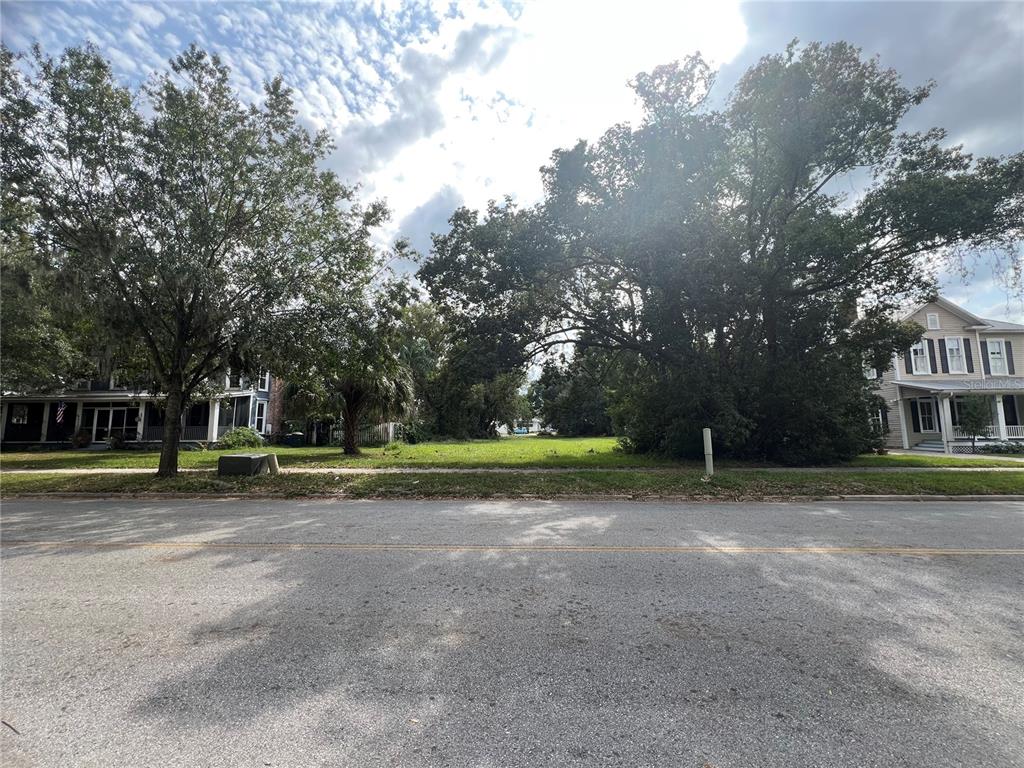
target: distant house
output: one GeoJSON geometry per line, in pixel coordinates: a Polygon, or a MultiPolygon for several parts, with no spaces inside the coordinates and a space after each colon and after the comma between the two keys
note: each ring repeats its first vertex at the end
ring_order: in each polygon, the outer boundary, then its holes
{"type": "MultiPolygon", "coordinates": [[[[959,412],[965,397],[974,394],[985,396],[990,403],[991,423],[984,439],[991,441],[1024,440],[1024,378],[1017,373],[1024,364],[1024,325],[980,318],[941,297],[915,309],[905,318],[920,324],[925,330],[922,340],[902,356],[894,357],[892,367],[881,374],[879,392],[886,404],[876,418],[887,434],[887,446],[895,448],[912,448],[948,453],[970,451],[970,436],[959,430],[959,412]]],[[[869,372],[869,376],[877,378],[877,372],[869,372]]]]}
{"type": "MultiPolygon", "coordinates": [[[[151,393],[134,391],[118,382],[113,374],[109,378],[79,382],[64,392],[52,395],[11,394],[3,396],[0,414],[1,439],[4,446],[69,443],[77,434],[83,444],[104,442],[115,439],[128,443],[156,443],[162,441],[165,427],[161,398],[151,393]]],[[[272,433],[280,413],[281,388],[278,381],[266,372],[254,381],[230,373],[223,378],[221,392],[215,397],[192,405],[182,416],[181,440],[185,442],[214,442],[234,427],[247,426],[266,436],[272,433]]]]}
{"type": "Polygon", "coordinates": [[[507,425],[501,424],[496,428],[499,435],[538,433],[546,429],[539,417],[533,417],[530,419],[522,419],[517,421],[514,429],[510,431],[507,425]]]}

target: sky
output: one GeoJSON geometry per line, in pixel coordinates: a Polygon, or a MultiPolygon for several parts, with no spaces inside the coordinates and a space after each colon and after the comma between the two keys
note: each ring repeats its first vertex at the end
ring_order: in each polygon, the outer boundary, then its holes
{"type": "MultiPolygon", "coordinates": [[[[447,219],[459,204],[478,208],[507,195],[528,206],[542,194],[539,170],[554,149],[597,137],[613,123],[638,119],[640,109],[627,83],[635,74],[698,51],[720,69],[715,96],[724,96],[744,70],[764,55],[781,51],[790,40],[849,41],[899,71],[909,86],[936,80],[934,95],[907,117],[908,131],[940,126],[974,155],[1004,155],[1024,149],[1024,2],[696,2],[573,0],[451,2],[447,0],[357,0],[341,3],[253,2],[10,2],[0,0],[0,37],[12,50],[25,51],[35,41],[51,54],[90,39],[126,82],[139,83],[194,41],[228,62],[243,99],[258,100],[263,81],[279,73],[293,89],[300,118],[310,128],[328,130],[337,144],[328,164],[345,180],[360,183],[364,197],[385,197],[393,213],[382,241],[405,235],[418,250],[427,251],[431,232],[445,231],[447,219]]],[[[1024,305],[1003,288],[984,263],[969,275],[942,273],[942,293],[979,316],[1024,322],[1024,305]]]]}

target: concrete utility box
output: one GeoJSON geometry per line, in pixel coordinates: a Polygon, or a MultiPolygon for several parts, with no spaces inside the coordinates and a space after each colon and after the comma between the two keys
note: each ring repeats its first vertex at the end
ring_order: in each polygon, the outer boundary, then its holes
{"type": "Polygon", "coordinates": [[[270,454],[248,453],[250,454],[230,454],[219,457],[218,470],[218,475],[238,475],[251,476],[271,472],[270,454]]]}

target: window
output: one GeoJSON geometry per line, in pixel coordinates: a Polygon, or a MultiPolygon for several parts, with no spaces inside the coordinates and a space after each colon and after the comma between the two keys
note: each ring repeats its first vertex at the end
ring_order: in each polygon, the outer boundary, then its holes
{"type": "Polygon", "coordinates": [[[258,401],[256,407],[255,431],[262,434],[264,432],[265,420],[266,405],[265,401],[258,401]]]}
{"type": "Polygon", "coordinates": [[[931,372],[928,354],[924,340],[914,345],[910,350],[912,366],[911,374],[930,374],[931,372]]]}
{"type": "Polygon", "coordinates": [[[944,339],[949,373],[967,373],[963,347],[961,338],[957,337],[948,337],[944,339]]]}
{"type": "Polygon", "coordinates": [[[1005,344],[1003,340],[988,340],[987,344],[989,364],[991,375],[1007,375],[1008,369],[1006,355],[1005,344]]]}
{"type": "Polygon", "coordinates": [[[28,425],[28,407],[24,404],[15,404],[12,406],[11,419],[11,424],[28,425]]]}
{"type": "Polygon", "coordinates": [[[876,368],[870,367],[865,367],[864,372],[865,378],[869,380],[874,380],[878,378],[878,372],[876,368]]]}
{"type": "Polygon", "coordinates": [[[260,377],[260,389],[267,391],[271,390],[270,389],[271,383],[271,376],[269,372],[263,372],[260,377]]]}
{"type": "Polygon", "coordinates": [[[227,387],[230,389],[240,389],[242,385],[242,379],[241,374],[234,374],[229,369],[227,376],[227,387]]]}
{"type": "Polygon", "coordinates": [[[935,421],[934,404],[931,399],[918,399],[918,407],[921,432],[936,432],[935,421]]]}
{"type": "Polygon", "coordinates": [[[928,329],[933,330],[940,329],[939,315],[936,313],[927,313],[927,325],[928,329]]]}

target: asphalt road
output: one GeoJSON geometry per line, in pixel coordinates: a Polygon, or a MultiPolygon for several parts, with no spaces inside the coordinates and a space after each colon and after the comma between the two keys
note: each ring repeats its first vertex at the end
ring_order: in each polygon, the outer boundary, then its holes
{"type": "Polygon", "coordinates": [[[3,641],[0,746],[7,766],[711,766],[1019,766],[1024,764],[1024,503],[667,504],[527,502],[115,501],[5,501],[0,592],[3,641]]]}

